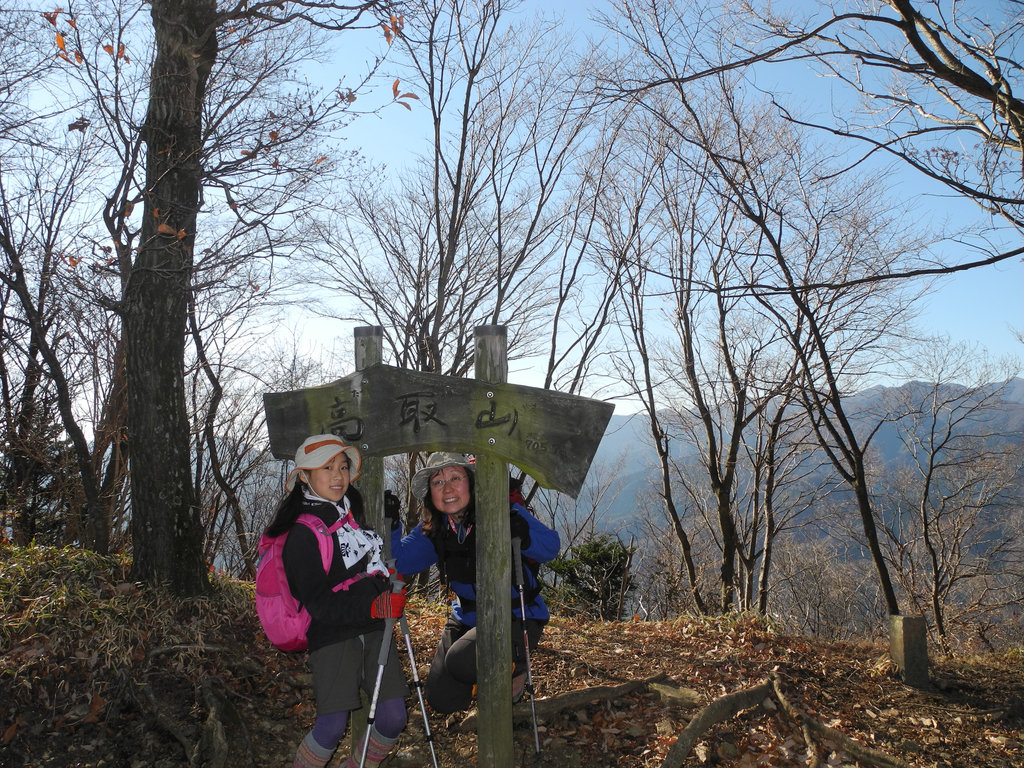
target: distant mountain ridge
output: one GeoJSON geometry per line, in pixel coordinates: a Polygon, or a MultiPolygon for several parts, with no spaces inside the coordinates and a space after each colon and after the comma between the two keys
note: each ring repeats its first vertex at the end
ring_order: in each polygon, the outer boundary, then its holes
{"type": "MultiPolygon", "coordinates": [[[[644,496],[660,490],[661,482],[648,416],[644,413],[613,415],[591,466],[588,482],[597,482],[599,474],[612,473],[619,494],[606,513],[605,527],[613,531],[630,527],[638,514],[638,506],[644,506],[644,496]]],[[[1024,378],[1015,378],[1005,383],[992,383],[987,392],[1001,388],[999,405],[985,412],[985,428],[991,432],[1006,435],[1024,445],[1024,378]]],[[[851,395],[846,402],[847,412],[854,421],[864,423],[882,413],[885,401],[898,396],[912,394],[915,389],[931,391],[933,384],[913,380],[898,387],[875,386],[851,395]]],[[[872,448],[885,463],[900,463],[907,458],[905,449],[898,437],[895,424],[885,423],[872,440],[872,448]]],[[[675,459],[696,458],[698,449],[696,444],[676,440],[669,446],[675,459]]],[[[948,394],[959,394],[964,388],[959,385],[948,385],[948,394]]]]}

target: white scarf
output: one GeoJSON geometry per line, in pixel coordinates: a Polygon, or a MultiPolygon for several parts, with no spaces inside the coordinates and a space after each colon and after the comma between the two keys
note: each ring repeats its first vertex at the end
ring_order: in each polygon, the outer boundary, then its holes
{"type": "Polygon", "coordinates": [[[323,498],[311,491],[306,491],[305,496],[311,500],[329,503],[336,507],[342,520],[342,526],[335,531],[345,567],[349,569],[369,553],[366,569],[367,574],[379,573],[387,577],[388,571],[382,559],[384,541],[381,536],[372,530],[360,528],[350,511],[348,498],[344,497],[337,503],[323,498]]]}

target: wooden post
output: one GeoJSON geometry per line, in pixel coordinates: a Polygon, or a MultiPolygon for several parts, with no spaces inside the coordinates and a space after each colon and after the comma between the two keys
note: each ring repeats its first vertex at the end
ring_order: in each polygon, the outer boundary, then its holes
{"type": "MultiPolygon", "coordinates": [[[[369,455],[366,451],[366,444],[355,440],[361,454],[361,473],[356,483],[364,500],[364,509],[369,525],[384,538],[384,558],[390,558],[391,544],[383,514],[383,457],[369,455]]],[[[355,375],[359,376],[368,367],[382,362],[383,327],[378,326],[362,326],[354,328],[354,343],[355,375]]],[[[352,754],[357,754],[366,731],[370,704],[368,696],[360,690],[361,707],[350,713],[350,743],[352,754]]]]}
{"type": "MultiPolygon", "coordinates": [[[[511,768],[513,761],[511,682],[511,600],[510,525],[508,487],[508,465],[494,454],[483,452],[476,454],[477,583],[478,765],[499,768],[511,768]]],[[[507,379],[507,332],[505,326],[480,326],[475,329],[475,373],[477,380],[490,383],[504,383],[507,379]]]]}
{"type": "MultiPolygon", "coordinates": [[[[367,444],[356,441],[362,457],[362,472],[357,484],[363,497],[365,512],[370,526],[384,537],[384,558],[390,558],[391,545],[388,526],[383,513],[383,494],[384,488],[383,457],[367,453],[367,444]]],[[[383,328],[379,326],[361,326],[354,329],[356,376],[360,375],[367,367],[382,363],[383,328]]]]}

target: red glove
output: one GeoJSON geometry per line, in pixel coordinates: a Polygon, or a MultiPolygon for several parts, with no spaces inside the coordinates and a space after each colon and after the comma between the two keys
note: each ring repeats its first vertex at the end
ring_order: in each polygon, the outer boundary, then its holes
{"type": "Polygon", "coordinates": [[[371,604],[371,617],[379,619],[396,619],[401,617],[406,601],[406,597],[404,591],[399,593],[387,592],[378,595],[371,604]]]}

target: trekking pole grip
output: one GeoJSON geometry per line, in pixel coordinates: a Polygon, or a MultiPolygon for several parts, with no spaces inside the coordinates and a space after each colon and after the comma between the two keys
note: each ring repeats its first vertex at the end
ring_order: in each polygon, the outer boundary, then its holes
{"type": "Polygon", "coordinates": [[[511,541],[513,550],[513,565],[515,572],[516,584],[521,588],[525,587],[524,583],[521,552],[521,542],[519,537],[513,537],[511,541]]]}
{"type": "Polygon", "coordinates": [[[385,561],[385,564],[388,569],[388,579],[391,585],[391,591],[396,594],[400,592],[405,588],[406,584],[400,577],[395,567],[396,563],[396,558],[391,558],[385,561]]]}

